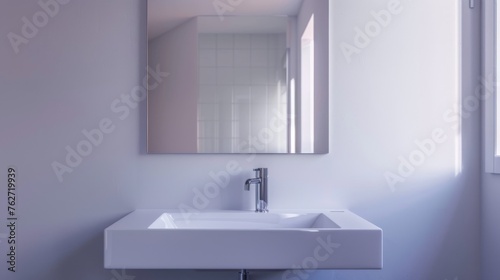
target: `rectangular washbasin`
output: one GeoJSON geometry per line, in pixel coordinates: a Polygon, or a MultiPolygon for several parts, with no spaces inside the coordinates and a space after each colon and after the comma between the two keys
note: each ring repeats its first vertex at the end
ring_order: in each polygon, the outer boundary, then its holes
{"type": "Polygon", "coordinates": [[[152,229],[249,229],[247,230],[271,229],[328,228],[338,228],[338,225],[321,213],[264,213],[246,212],[242,213],[228,212],[221,212],[217,213],[200,213],[188,217],[182,213],[164,213],[147,228],[152,229]]]}
{"type": "Polygon", "coordinates": [[[105,267],[112,269],[378,269],[382,268],[382,230],[369,222],[347,210],[308,210],[272,211],[268,213],[256,213],[252,211],[215,211],[187,213],[176,210],[160,210],[136,210],[105,229],[105,242],[104,247],[105,267]]]}

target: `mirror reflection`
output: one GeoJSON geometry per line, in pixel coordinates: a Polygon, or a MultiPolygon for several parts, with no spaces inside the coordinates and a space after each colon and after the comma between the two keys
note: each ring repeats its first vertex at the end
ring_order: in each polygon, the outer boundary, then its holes
{"type": "Polygon", "coordinates": [[[148,0],[148,64],[151,69],[159,69],[169,74],[165,81],[149,88],[148,97],[148,153],[328,153],[328,0],[294,0],[240,1],[240,6],[216,6],[217,2],[200,0],[148,0]]]}

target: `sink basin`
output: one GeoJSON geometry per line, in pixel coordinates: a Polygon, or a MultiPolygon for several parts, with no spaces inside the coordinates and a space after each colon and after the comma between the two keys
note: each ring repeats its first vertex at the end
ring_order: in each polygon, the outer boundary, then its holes
{"type": "Polygon", "coordinates": [[[105,229],[105,267],[112,269],[335,269],[382,269],[382,230],[369,222],[347,210],[272,211],[268,213],[258,213],[247,211],[218,211],[195,213],[185,213],[174,210],[136,210],[105,229]]]}
{"type": "Polygon", "coordinates": [[[152,229],[243,229],[287,229],[320,228],[336,228],[340,227],[321,213],[257,213],[253,212],[223,213],[200,213],[189,217],[181,213],[164,213],[147,228],[152,229]]]}

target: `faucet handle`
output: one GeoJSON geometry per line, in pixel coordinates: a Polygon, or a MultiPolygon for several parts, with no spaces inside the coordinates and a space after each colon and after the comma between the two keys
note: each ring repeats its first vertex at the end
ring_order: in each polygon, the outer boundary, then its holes
{"type": "Polygon", "coordinates": [[[256,177],[260,178],[269,177],[267,176],[268,172],[267,173],[268,168],[256,168],[252,170],[256,172],[256,177]]]}
{"type": "Polygon", "coordinates": [[[261,172],[261,168],[256,168],[252,170],[255,172],[255,177],[258,178],[260,177],[261,172]]]}

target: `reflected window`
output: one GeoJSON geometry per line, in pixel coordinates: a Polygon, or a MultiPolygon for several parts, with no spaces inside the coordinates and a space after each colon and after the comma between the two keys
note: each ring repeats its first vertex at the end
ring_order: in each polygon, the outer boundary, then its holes
{"type": "Polygon", "coordinates": [[[310,19],[301,37],[301,117],[301,152],[306,153],[314,153],[314,71],[314,13],[310,19]]]}
{"type": "Polygon", "coordinates": [[[483,43],[484,51],[482,86],[482,95],[484,98],[484,147],[485,171],[489,173],[500,173],[500,99],[496,85],[500,74],[500,44],[499,40],[500,30],[500,8],[499,1],[492,0],[484,2],[484,22],[485,34],[483,43]]]}

